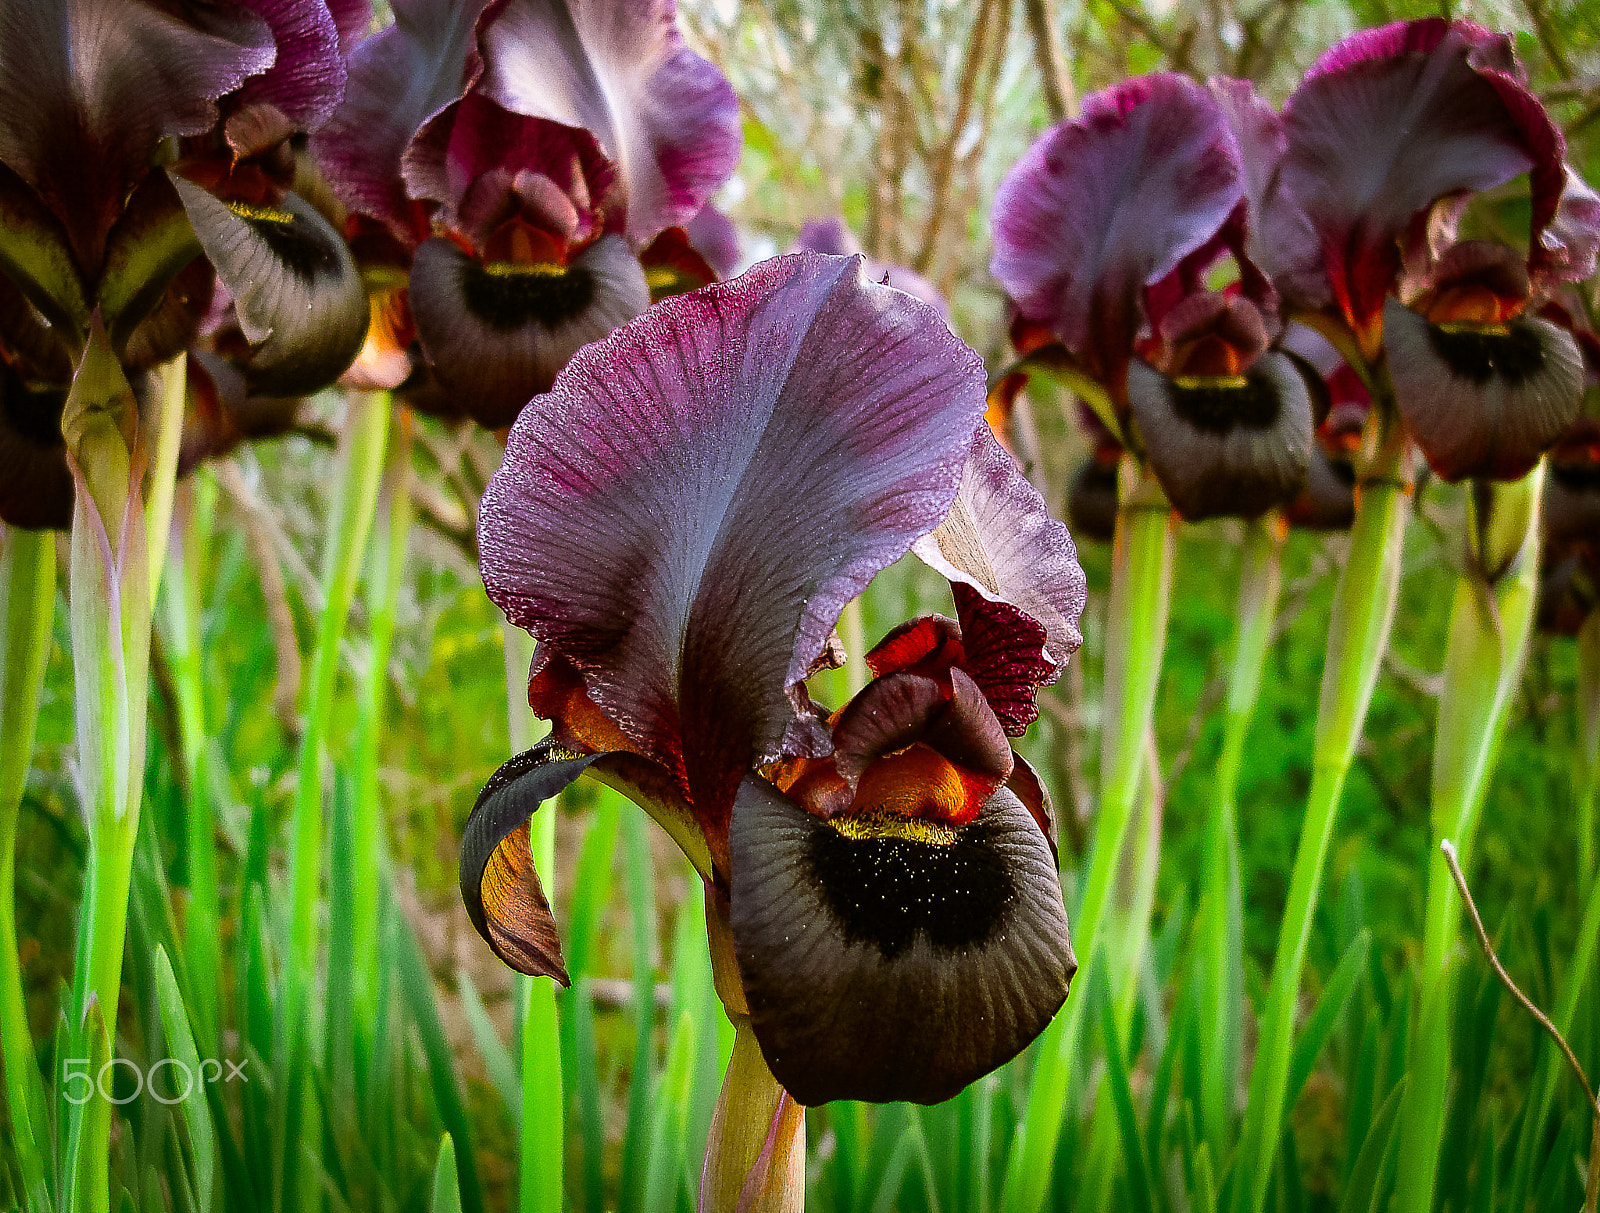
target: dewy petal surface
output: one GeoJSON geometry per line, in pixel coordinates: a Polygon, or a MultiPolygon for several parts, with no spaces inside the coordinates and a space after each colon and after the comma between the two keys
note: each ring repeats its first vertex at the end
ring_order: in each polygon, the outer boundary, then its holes
{"type": "Polygon", "coordinates": [[[1507,39],[1472,26],[1431,18],[1357,33],[1324,54],[1284,106],[1289,147],[1283,170],[1284,184],[1302,204],[1320,238],[1326,269],[1336,298],[1354,324],[1363,325],[1375,318],[1401,264],[1396,242],[1417,214],[1447,194],[1486,191],[1532,169],[1534,200],[1533,244],[1554,213],[1562,179],[1560,132],[1517,78],[1507,39]]]}
{"type": "Polygon", "coordinates": [[[1083,640],[1078,624],[1086,599],[1086,583],[1068,528],[1049,516],[1044,501],[984,423],[971,435],[957,498],[939,527],[912,545],[916,555],[952,582],[968,660],[965,667],[994,707],[1008,733],[1018,736],[1038,714],[1032,703],[1034,687],[1053,681],[1083,640]]]}
{"type": "Polygon", "coordinates": [[[758,1043],[774,1076],[803,1105],[840,1100],[940,1102],[1016,1055],[1040,1032],[1063,1003],[1075,968],[1052,847],[1031,811],[1007,789],[996,791],[968,826],[923,838],[895,835],[852,837],[806,812],[763,780],[753,776],[741,786],[732,821],[731,921],[736,956],[758,1043]]]}
{"type": "Polygon", "coordinates": [[[0,7],[0,159],[25,178],[67,226],[78,256],[89,267],[98,262],[99,245],[162,137],[204,133],[217,118],[215,100],[273,64],[277,52],[267,23],[242,8],[185,8],[186,20],[140,0],[6,0],[0,7]]]}
{"type": "Polygon", "coordinates": [[[509,618],[555,648],[582,673],[589,698],[649,756],[676,774],[715,837],[724,826],[738,780],[758,761],[827,745],[816,718],[796,715],[791,697],[824,647],[842,606],[948,513],[968,443],[984,405],[983,366],[925,304],[862,279],[859,260],[799,254],[766,261],[738,279],[665,300],[612,336],[579,352],[547,395],[532,400],[510,431],[505,461],[485,492],[478,525],[486,590],[509,618]]]}
{"type": "Polygon", "coordinates": [[[737,99],[716,67],[687,48],[677,30],[675,0],[500,0],[483,15],[480,38],[485,67],[483,90],[507,109],[589,129],[621,169],[627,194],[629,239],[640,249],[665,227],[687,224],[737,166],[742,139],[737,99]]]}
{"type": "Polygon", "coordinates": [[[1233,135],[1217,103],[1202,87],[1176,75],[1160,74],[1131,80],[1086,98],[1079,118],[1058,125],[1039,139],[1008,174],[997,193],[992,220],[995,250],[990,269],[1027,317],[1048,326],[1081,359],[1087,359],[1102,383],[1119,390],[1119,378],[1140,327],[1141,290],[1169,274],[1186,255],[1202,247],[1221,228],[1244,195],[1244,180],[1233,135]]]}

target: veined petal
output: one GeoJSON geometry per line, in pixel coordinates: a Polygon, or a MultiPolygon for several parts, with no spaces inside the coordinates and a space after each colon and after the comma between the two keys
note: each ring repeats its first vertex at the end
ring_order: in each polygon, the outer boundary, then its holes
{"type": "Polygon", "coordinates": [[[485,264],[469,256],[450,241],[436,236],[418,248],[410,280],[409,303],[423,349],[446,391],[458,395],[460,408],[482,424],[495,429],[510,424],[531,397],[549,390],[556,376],[578,350],[620,327],[650,305],[643,271],[622,237],[614,235],[597,240],[568,266],[485,264]]]}
{"type": "Polygon", "coordinates": [[[819,820],[755,776],[742,784],[732,816],[731,922],[736,956],[758,1043],[773,1075],[803,1105],[840,1100],[940,1102],[1016,1055],[1042,1030],[1065,1000],[1075,967],[1052,847],[1028,808],[1005,788],[995,793],[970,824],[957,828],[887,818],[819,820]]]}
{"type": "Polygon", "coordinates": [[[62,332],[65,342],[80,347],[89,327],[90,309],[81,272],[68,235],[60,220],[16,173],[0,163],[0,272],[6,275],[41,314],[62,332]]]}
{"type": "Polygon", "coordinates": [[[271,104],[284,114],[298,131],[315,132],[330,118],[342,98],[346,86],[347,70],[338,27],[324,0],[241,0],[242,6],[258,14],[271,28],[277,54],[271,68],[245,82],[239,97],[245,105],[271,104]]]}
{"type": "Polygon", "coordinates": [[[981,363],[921,302],[862,280],[859,261],[800,254],[764,262],[736,280],[665,300],[610,337],[579,352],[549,394],[530,402],[511,429],[504,463],[485,492],[478,525],[486,590],[509,618],[558,650],[584,677],[588,697],[649,756],[676,774],[714,838],[723,837],[735,789],[745,770],[782,754],[826,751],[821,723],[794,706],[844,604],[948,512],[985,393],[981,363]]]}
{"type": "MultiPolygon", "coordinates": [[[[804,250],[833,255],[851,256],[863,252],[860,242],[841,218],[806,220],[795,243],[795,251],[804,250]]],[[[867,257],[866,272],[873,281],[880,281],[922,300],[935,308],[948,322],[949,305],[937,288],[922,275],[907,267],[886,263],[867,257]]]]}
{"type": "Polygon", "coordinates": [[[915,554],[953,583],[967,659],[963,666],[983,690],[1009,734],[1019,735],[1038,714],[1032,703],[1034,687],[1054,681],[1083,640],[1077,624],[1086,600],[1086,582],[1067,528],[1049,516],[1043,500],[983,423],[971,435],[957,498],[940,526],[913,544],[915,554]]]}
{"type": "Polygon", "coordinates": [[[1418,214],[1446,195],[1487,190],[1531,170],[1534,199],[1531,244],[1537,249],[1542,231],[1554,215],[1562,182],[1563,137],[1525,85],[1506,38],[1471,25],[1430,18],[1357,33],[1323,55],[1284,107],[1289,146],[1282,181],[1303,206],[1319,237],[1332,290],[1348,321],[1359,333],[1375,320],[1401,266],[1397,242],[1418,214]]]}
{"type": "Polygon", "coordinates": [[[0,8],[0,159],[26,179],[66,225],[81,264],[97,267],[104,237],[162,137],[201,134],[217,120],[215,100],[273,64],[276,53],[270,29],[259,17],[239,8],[184,6],[182,18],[143,0],[13,0],[0,8]]]}
{"type": "Polygon", "coordinates": [[[370,320],[367,295],[347,246],[318,211],[291,192],[278,208],[231,207],[182,177],[171,175],[200,243],[232,297],[240,327],[253,348],[246,374],[253,393],[288,396],[311,393],[334,382],[360,350],[370,320]]]}
{"type": "Polygon", "coordinates": [[[1468,477],[1504,480],[1517,479],[1529,472],[1578,414],[1584,383],[1583,358],[1571,333],[1547,321],[1522,315],[1494,328],[1434,324],[1391,297],[1384,309],[1384,330],[1396,400],[1408,430],[1435,472],[1451,483],[1468,477]]]}
{"type": "Polygon", "coordinates": [[[742,141],[737,101],[730,85],[715,66],[686,48],[677,30],[675,0],[496,0],[480,24],[485,91],[507,109],[590,130],[621,169],[627,200],[627,236],[640,249],[665,227],[687,224],[737,166],[742,141]]]}
{"type": "Polygon", "coordinates": [[[1234,137],[1217,102],[1200,86],[1176,75],[1159,74],[1131,80],[1085,98],[1082,117],[1058,125],[1039,139],[1007,175],[997,194],[992,218],[995,252],[990,269],[1028,318],[1048,326],[1114,395],[1120,395],[1122,374],[1141,324],[1140,300],[1143,289],[1168,275],[1184,257],[1205,245],[1224,224],[1244,196],[1245,182],[1234,137]]]}
{"type": "Polygon", "coordinates": [[[380,219],[403,232],[409,230],[407,198],[401,171],[402,156],[422,124],[464,94],[481,69],[472,34],[485,0],[398,0],[393,5],[395,24],[364,40],[351,55],[344,99],[311,144],[337,196],[352,210],[380,219]]]}

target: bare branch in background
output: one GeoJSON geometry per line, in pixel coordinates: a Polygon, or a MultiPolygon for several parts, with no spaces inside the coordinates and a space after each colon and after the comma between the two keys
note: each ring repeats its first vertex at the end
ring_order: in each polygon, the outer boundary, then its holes
{"type": "Polygon", "coordinates": [[[1043,86],[1046,104],[1054,124],[1076,115],[1077,103],[1075,93],[1067,68],[1054,7],[1053,0],[1024,0],[1026,14],[1033,40],[1035,57],[1043,86]]]}

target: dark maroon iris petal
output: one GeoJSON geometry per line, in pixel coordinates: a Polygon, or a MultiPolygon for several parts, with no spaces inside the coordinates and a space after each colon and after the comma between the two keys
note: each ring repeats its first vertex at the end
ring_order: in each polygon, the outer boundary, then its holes
{"type": "Polygon", "coordinates": [[[519,416],[480,513],[482,569],[489,594],[514,622],[531,630],[581,672],[589,699],[648,756],[681,779],[716,846],[738,781],[754,764],[788,753],[826,752],[827,738],[809,710],[797,714],[795,697],[845,603],[948,512],[968,442],[985,400],[981,364],[921,302],[862,280],[858,262],[807,254],[774,259],[738,279],[664,301],[614,335],[579,352],[548,395],[536,398],[519,416]]]}
{"type": "Polygon", "coordinates": [[[242,6],[260,16],[272,31],[277,56],[270,68],[248,80],[238,93],[243,105],[269,104],[284,115],[297,131],[315,132],[330,118],[345,92],[347,73],[338,24],[324,0],[240,0],[242,6]]]}
{"type": "Polygon", "coordinates": [[[32,388],[5,362],[0,359],[0,521],[22,528],[67,530],[71,525],[74,497],[73,481],[66,463],[61,421],[67,393],[65,387],[32,388]]]}

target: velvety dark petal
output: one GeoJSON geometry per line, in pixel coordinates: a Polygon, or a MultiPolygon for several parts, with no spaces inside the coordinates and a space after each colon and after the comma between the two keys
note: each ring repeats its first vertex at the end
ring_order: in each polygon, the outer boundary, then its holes
{"type": "Polygon", "coordinates": [[[1028,762],[1020,754],[1013,754],[1013,771],[1005,786],[1029,811],[1050,844],[1053,856],[1056,852],[1057,840],[1056,818],[1052,799],[1048,789],[1028,762]]]}
{"type": "Polygon", "coordinates": [[[117,349],[118,358],[128,370],[146,370],[171,359],[194,342],[214,302],[216,277],[213,268],[204,257],[196,257],[170,281],[153,309],[136,325],[117,349]]]}
{"type": "Polygon", "coordinates": [[[502,0],[485,15],[480,36],[485,68],[482,88],[507,109],[590,130],[621,169],[627,201],[627,236],[642,248],[664,227],[686,225],[737,166],[742,140],[737,101],[730,85],[713,65],[687,48],[677,30],[675,0],[593,0],[577,5],[558,0],[502,0]]]}
{"type": "Polygon", "coordinates": [[[1067,505],[1067,518],[1073,533],[1081,541],[1110,543],[1114,537],[1118,506],[1118,471],[1115,463],[1107,464],[1091,456],[1085,459],[1074,475],[1068,490],[1067,505]]]}
{"type": "Polygon", "coordinates": [[[601,237],[566,267],[482,264],[442,237],[426,241],[417,251],[410,280],[409,303],[423,350],[446,390],[459,396],[462,409],[484,425],[495,429],[509,424],[532,396],[549,390],[557,374],[579,349],[619,328],[650,304],[643,270],[620,236],[601,237]]]}
{"type": "Polygon", "coordinates": [[[732,819],[731,922],[737,960],[757,1039],[772,1074],[803,1105],[818,1105],[834,1099],[939,1103],[1014,1056],[1042,1030],[1065,1000],[1075,967],[1052,848],[1029,810],[1008,790],[997,791],[971,823],[958,829],[896,819],[837,818],[831,824],[810,816],[764,781],[751,777],[741,786],[732,819]]]}
{"type": "Polygon", "coordinates": [[[1547,553],[1541,569],[1540,599],[1536,623],[1542,632],[1573,637],[1580,632],[1593,612],[1600,608],[1600,547],[1592,542],[1587,545],[1565,546],[1547,553]]]}
{"type": "Polygon", "coordinates": [[[88,328],[90,311],[81,274],[66,231],[59,220],[18,175],[0,163],[0,273],[4,273],[49,322],[63,331],[65,339],[75,345],[80,345],[88,328]]]}
{"type": "Polygon", "coordinates": [[[1335,298],[1358,329],[1376,317],[1400,267],[1397,241],[1419,213],[1444,196],[1490,189],[1532,169],[1535,195],[1534,244],[1554,212],[1561,181],[1562,137],[1531,95],[1513,77],[1508,39],[1471,26],[1431,18],[1357,33],[1323,55],[1284,107],[1289,146],[1282,179],[1319,234],[1335,298]]]}
{"type": "Polygon", "coordinates": [[[1285,506],[1285,517],[1292,526],[1315,531],[1346,531],[1352,526],[1355,518],[1354,469],[1348,461],[1331,459],[1318,442],[1314,443],[1308,464],[1305,484],[1300,493],[1285,506]]]}
{"type": "Polygon", "coordinates": [[[1546,321],[1524,316],[1515,318],[1495,332],[1467,326],[1434,325],[1391,298],[1383,313],[1391,379],[1405,426],[1435,472],[1452,483],[1468,477],[1511,481],[1525,475],[1577,416],[1583,388],[1583,360],[1571,333],[1546,321]]]}
{"type": "Polygon", "coordinates": [[[316,210],[291,192],[277,209],[227,205],[183,178],[172,177],[201,245],[233,298],[236,317],[253,350],[246,373],[253,394],[305,395],[333,383],[359,352],[370,320],[367,295],[347,245],[316,210]]]}
{"type": "Polygon", "coordinates": [[[963,635],[979,626],[997,660],[966,667],[994,704],[1009,732],[1020,733],[1032,716],[1032,687],[1053,681],[1082,640],[1077,623],[1086,599],[1086,583],[1067,527],[1049,516],[1042,498],[984,424],[973,431],[956,501],[940,526],[912,547],[919,557],[953,582],[976,592],[956,598],[963,635]],[[1026,639],[1037,650],[1032,661],[1019,661],[1020,647],[999,637],[1006,632],[1021,640],[1016,628],[1026,620],[1043,632],[1026,639]],[[999,703],[1015,705],[1000,713],[999,703]]]}
{"type": "Polygon", "coordinates": [[[24,378],[63,383],[70,382],[74,350],[72,342],[64,339],[62,329],[44,319],[9,277],[0,273],[0,350],[12,365],[24,378]]]}
{"type": "Polygon", "coordinates": [[[67,530],[71,526],[74,498],[73,482],[66,463],[61,421],[67,393],[65,388],[32,389],[4,361],[0,359],[0,521],[19,528],[67,530]]]}
{"type": "MultiPolygon", "coordinates": [[[[165,173],[149,174],[133,194],[108,237],[104,262],[95,295],[114,347],[124,348],[135,327],[162,302],[171,283],[202,251],[178,193],[165,173]]],[[[172,349],[173,353],[188,345],[192,332],[172,349]]]]}
{"type": "Polygon", "coordinates": [[[550,394],[534,399],[511,428],[505,461],[484,495],[479,524],[482,569],[489,595],[512,620],[560,650],[583,673],[589,697],[647,754],[679,775],[714,836],[724,824],[741,773],[782,753],[826,752],[828,740],[809,711],[797,715],[792,696],[821,652],[845,603],[948,512],[985,393],[981,363],[924,304],[861,279],[859,261],[800,254],[766,261],[736,280],[665,300],[609,338],[579,351],[550,394]]]}
{"type": "Polygon", "coordinates": [[[1129,368],[1129,399],[1149,463],[1174,507],[1190,522],[1221,516],[1254,517],[1294,496],[1303,485],[1314,437],[1310,398],[1300,372],[1287,356],[1273,352],[1264,356],[1237,381],[1170,379],[1141,361],[1129,368]]]}
{"type": "Polygon", "coordinates": [[[462,834],[459,877],[463,899],[474,926],[502,960],[517,971],[569,983],[550,906],[533,866],[529,840],[529,819],[547,801],[584,774],[624,793],[662,822],[706,877],[711,876],[703,842],[666,772],[632,754],[578,754],[547,741],[509,761],[499,769],[480,793],[462,834]]]}
{"type": "Polygon", "coordinates": [[[1086,98],[1080,118],[1062,123],[1040,138],[1006,176],[997,194],[992,217],[995,252],[990,269],[1026,316],[1049,327],[1078,357],[1089,361],[1096,378],[1115,393],[1141,323],[1139,303],[1143,288],[1160,280],[1222,227],[1244,195],[1245,184],[1236,143],[1218,104],[1202,87],[1176,75],[1160,74],[1131,80],[1086,98]]]}
{"type": "Polygon", "coordinates": [[[270,104],[286,116],[298,131],[311,132],[320,129],[332,115],[345,92],[347,71],[338,25],[324,0],[241,0],[242,6],[258,14],[272,30],[277,56],[270,68],[245,82],[239,95],[243,105],[270,104]]]}
{"type": "Polygon", "coordinates": [[[28,180],[65,223],[81,263],[98,265],[102,240],[163,136],[202,134],[217,120],[216,99],[272,65],[276,54],[270,29],[258,16],[231,6],[184,6],[181,17],[143,0],[25,0],[0,7],[0,159],[28,180]]]}
{"type": "Polygon", "coordinates": [[[327,124],[313,137],[312,146],[337,196],[352,210],[380,219],[401,230],[409,230],[408,204],[401,171],[402,156],[416,133],[428,119],[464,94],[481,67],[473,41],[474,27],[485,0],[398,0],[393,5],[395,24],[364,40],[351,54],[345,96],[327,124]]]}

